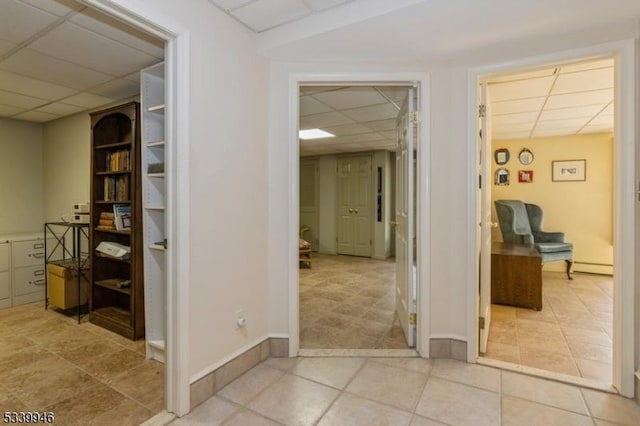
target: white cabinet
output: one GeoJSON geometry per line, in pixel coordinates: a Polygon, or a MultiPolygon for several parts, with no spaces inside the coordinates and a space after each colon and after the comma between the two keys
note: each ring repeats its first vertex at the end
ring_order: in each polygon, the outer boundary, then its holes
{"type": "Polygon", "coordinates": [[[142,179],[144,258],[145,314],[145,328],[147,347],[147,358],[152,358],[164,363],[166,290],[165,283],[167,245],[165,233],[166,181],[165,176],[168,170],[165,166],[165,151],[166,147],[164,114],[165,110],[165,80],[164,63],[160,63],[141,71],[142,161],[142,179]]]}
{"type": "Polygon", "coordinates": [[[11,307],[11,291],[10,268],[10,241],[2,241],[0,244],[0,308],[11,307]]]}
{"type": "Polygon", "coordinates": [[[32,233],[28,234],[19,234],[0,237],[0,308],[4,308],[43,300],[45,296],[45,267],[44,263],[45,253],[44,241],[40,233],[32,233]]]}

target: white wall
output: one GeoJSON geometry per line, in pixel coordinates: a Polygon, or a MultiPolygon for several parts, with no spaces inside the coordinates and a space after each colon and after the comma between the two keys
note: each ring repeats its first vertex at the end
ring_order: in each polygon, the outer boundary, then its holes
{"type": "Polygon", "coordinates": [[[337,254],[336,239],[337,235],[336,222],[336,201],[337,179],[336,171],[337,163],[336,155],[326,155],[319,157],[319,176],[320,198],[319,202],[320,212],[320,216],[319,253],[333,254],[337,254]]]}
{"type": "Polygon", "coordinates": [[[189,187],[179,188],[183,196],[188,190],[189,205],[182,207],[189,211],[189,229],[178,230],[189,235],[188,252],[189,282],[178,282],[177,286],[188,286],[188,330],[181,328],[179,332],[189,335],[189,372],[192,382],[218,366],[231,355],[267,337],[268,327],[267,281],[268,191],[267,137],[268,131],[268,62],[256,53],[254,35],[206,0],[191,1],[187,3],[165,0],[150,2],[143,0],[113,0],[119,5],[179,33],[183,39],[188,36],[188,52],[183,52],[189,72],[188,93],[181,94],[189,99],[188,130],[189,168],[178,173],[188,173],[189,187]],[[236,311],[243,309],[248,325],[243,329],[236,329],[236,311]]]}
{"type": "Polygon", "coordinates": [[[90,195],[90,119],[88,113],[83,113],[78,114],[52,121],[44,124],[44,162],[43,166],[44,190],[44,221],[60,221],[62,215],[71,213],[73,203],[88,202],[90,195]]]}
{"type": "Polygon", "coordinates": [[[41,124],[9,119],[0,119],[0,206],[0,234],[36,231],[43,232],[43,133],[41,124]]]}

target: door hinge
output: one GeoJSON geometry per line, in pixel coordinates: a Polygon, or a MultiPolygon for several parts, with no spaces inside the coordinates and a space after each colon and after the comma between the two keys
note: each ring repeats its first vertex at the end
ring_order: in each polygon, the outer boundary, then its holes
{"type": "Polygon", "coordinates": [[[479,328],[482,330],[486,329],[485,328],[485,318],[483,317],[479,317],[479,328]]]}
{"type": "Polygon", "coordinates": [[[420,119],[419,111],[416,110],[409,113],[409,119],[412,124],[416,124],[419,123],[420,119]]]}
{"type": "Polygon", "coordinates": [[[478,117],[480,118],[484,118],[486,115],[486,105],[479,105],[478,110],[478,117]]]}
{"type": "Polygon", "coordinates": [[[409,318],[409,324],[412,325],[416,325],[417,323],[417,314],[415,313],[410,313],[409,318]]]}

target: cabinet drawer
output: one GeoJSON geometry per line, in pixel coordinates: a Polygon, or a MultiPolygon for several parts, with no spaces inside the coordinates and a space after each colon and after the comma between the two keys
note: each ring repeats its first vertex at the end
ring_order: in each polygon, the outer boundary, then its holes
{"type": "Polygon", "coordinates": [[[6,243],[0,243],[0,272],[9,270],[9,243],[4,242],[6,243]]]}
{"type": "Polygon", "coordinates": [[[44,240],[30,240],[28,241],[18,241],[13,243],[13,262],[14,268],[18,268],[27,266],[44,265],[45,250],[44,249],[45,245],[44,240]]]}
{"type": "Polygon", "coordinates": [[[7,299],[10,297],[10,289],[9,272],[7,271],[5,272],[0,272],[0,300],[7,299]]]}
{"type": "Polygon", "coordinates": [[[33,267],[28,267],[16,269],[14,271],[14,288],[13,295],[18,296],[41,291],[44,292],[45,282],[45,270],[44,266],[37,266],[33,267]]]}

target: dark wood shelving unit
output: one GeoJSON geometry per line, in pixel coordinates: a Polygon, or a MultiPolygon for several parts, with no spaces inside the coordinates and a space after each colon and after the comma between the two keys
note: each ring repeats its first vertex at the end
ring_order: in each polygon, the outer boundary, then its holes
{"type": "Polygon", "coordinates": [[[145,337],[144,297],[142,243],[142,223],[140,141],[140,109],[138,103],[132,102],[91,114],[92,143],[91,160],[91,224],[90,228],[91,286],[91,303],[90,322],[133,340],[145,337]],[[108,215],[114,213],[114,208],[117,204],[130,206],[131,228],[123,230],[111,229],[98,229],[98,225],[103,225],[108,215]],[[126,258],[118,258],[101,254],[95,249],[103,242],[119,244],[130,248],[130,255],[126,258]],[[117,284],[125,280],[130,280],[130,287],[119,288],[117,284]],[[118,161],[115,168],[113,159],[123,160],[122,152],[126,157],[126,161],[118,161]],[[118,179],[125,179],[115,187],[111,184],[118,179]],[[122,164],[127,164],[126,168],[121,169],[122,164]]]}

